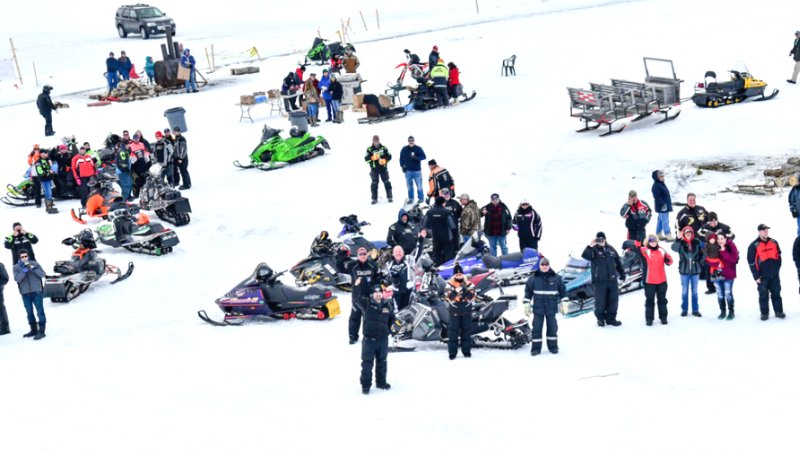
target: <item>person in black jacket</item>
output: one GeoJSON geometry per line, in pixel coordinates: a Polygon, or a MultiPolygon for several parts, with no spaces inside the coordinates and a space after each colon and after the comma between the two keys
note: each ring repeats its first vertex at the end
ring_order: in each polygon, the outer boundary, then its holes
{"type": "Polygon", "coordinates": [[[428,211],[424,217],[422,225],[423,229],[431,229],[433,236],[433,247],[431,256],[435,265],[439,266],[448,261],[452,260],[455,255],[452,241],[458,237],[457,224],[451,212],[444,207],[445,201],[444,197],[436,197],[435,206],[428,211]]]}
{"type": "MultiPolygon", "coordinates": [[[[415,260],[420,256],[422,252],[416,252],[416,259],[414,254],[409,254],[407,257],[401,246],[395,246],[393,249],[392,259],[384,265],[383,270],[384,280],[390,281],[394,290],[393,296],[395,304],[396,310],[401,310],[408,306],[411,293],[415,290],[414,268],[415,260]]],[[[422,244],[422,240],[420,240],[420,249],[422,244]]]]}
{"type": "Polygon", "coordinates": [[[441,59],[438,50],[438,46],[434,45],[428,59],[428,71],[431,71],[438,63],[439,59],[441,59]]]}
{"type": "Polygon", "coordinates": [[[330,94],[331,98],[332,107],[334,114],[334,123],[343,123],[343,113],[344,112],[340,111],[341,106],[341,102],[343,94],[343,88],[341,84],[338,80],[338,76],[331,74],[331,81],[328,90],[330,94]]]}
{"type": "Polygon", "coordinates": [[[43,87],[43,92],[37,97],[37,105],[39,112],[44,118],[46,122],[45,127],[45,136],[51,136],[55,135],[52,125],[52,111],[57,110],[50,97],[50,93],[53,89],[51,86],[47,85],[43,87]]]}
{"type": "Polygon", "coordinates": [[[386,240],[388,246],[393,247],[400,246],[403,250],[405,254],[410,254],[415,250],[417,239],[414,226],[408,222],[409,217],[407,212],[403,209],[401,209],[398,214],[398,221],[393,224],[389,228],[386,240]]]}
{"type": "Polygon", "coordinates": [[[0,261],[0,335],[10,334],[9,322],[7,312],[4,303],[4,287],[8,284],[9,280],[9,276],[4,265],[0,261]]]}
{"type": "MultiPolygon", "coordinates": [[[[458,225],[463,211],[463,208],[460,201],[453,199],[451,191],[447,187],[440,190],[440,194],[445,200],[444,207],[450,211],[453,216],[456,225],[458,225]]],[[[458,253],[461,242],[460,235],[456,232],[452,242],[454,250],[454,255],[458,253]]]]}
{"type": "Polygon", "coordinates": [[[350,345],[355,344],[358,340],[363,311],[358,305],[365,297],[369,297],[374,286],[379,283],[381,278],[379,269],[374,261],[369,258],[366,248],[362,247],[357,250],[357,261],[350,267],[350,271],[352,287],[352,296],[353,305],[349,319],[349,329],[350,345]]]}
{"type": "Polygon", "coordinates": [[[491,197],[491,202],[482,208],[481,213],[484,217],[484,232],[489,242],[489,248],[492,256],[497,256],[497,247],[499,244],[502,255],[508,255],[507,236],[513,228],[512,221],[512,216],[508,207],[500,200],[499,195],[495,193],[491,197]]]}
{"type": "Polygon", "coordinates": [[[601,230],[584,250],[581,257],[591,262],[591,269],[592,281],[595,292],[595,314],[598,326],[603,327],[607,324],[619,327],[622,323],[616,319],[619,297],[618,280],[625,281],[625,273],[619,255],[615,249],[607,243],[605,234],[601,230]]]}
{"type": "Polygon", "coordinates": [[[748,249],[747,260],[754,279],[758,285],[759,301],[762,322],[769,319],[769,299],[771,295],[774,313],[777,318],[785,318],[782,301],[780,293],[781,289],[779,273],[782,262],[781,251],[777,241],[769,237],[769,227],[762,223],[758,227],[759,237],[751,243],[748,249]]]}
{"type": "MultiPolygon", "coordinates": [[[[676,233],[682,231],[686,226],[690,226],[693,230],[695,236],[703,237],[701,230],[708,220],[708,213],[705,208],[697,204],[696,195],[690,192],[687,196],[687,206],[681,209],[676,216],[676,233]]],[[[708,295],[716,293],[716,288],[708,276],[709,270],[708,266],[704,261],[702,270],[699,278],[706,281],[707,291],[704,293],[708,295]]]]}
{"type": "Polygon", "coordinates": [[[173,128],[174,138],[174,159],[176,162],[176,168],[180,173],[183,183],[179,188],[179,190],[185,190],[190,189],[192,184],[188,169],[188,151],[186,138],[181,133],[180,127],[176,126],[173,128]]]}
{"type": "Polygon", "coordinates": [[[460,337],[463,357],[471,358],[472,313],[475,299],[475,292],[474,285],[464,276],[463,269],[457,262],[453,269],[453,276],[446,287],[445,296],[449,305],[448,310],[450,317],[448,332],[448,350],[450,360],[454,360],[457,355],[460,337]]]}
{"type": "Polygon", "coordinates": [[[13,233],[6,238],[4,244],[6,249],[11,249],[13,264],[18,264],[18,254],[20,250],[25,249],[30,256],[30,258],[35,260],[35,255],[32,248],[32,245],[38,243],[39,240],[37,236],[32,233],[25,231],[20,222],[15,222],[12,227],[13,233]]]}
{"type": "Polygon", "coordinates": [[[282,81],[281,94],[284,98],[284,107],[287,114],[298,109],[296,104],[297,92],[299,88],[299,83],[294,72],[290,72],[282,81]]]}
{"type": "Polygon", "coordinates": [[[524,252],[524,248],[531,248],[538,251],[538,245],[542,232],[542,225],[541,216],[535,211],[527,200],[523,198],[513,220],[513,224],[518,232],[519,244],[520,252],[524,252]]]}
{"type": "Polygon", "coordinates": [[[362,343],[362,357],[360,381],[363,395],[369,394],[371,386],[373,364],[375,367],[375,380],[377,389],[388,390],[392,387],[386,381],[390,328],[395,319],[394,307],[391,303],[391,298],[384,295],[383,285],[376,284],[370,296],[362,297],[359,301],[359,307],[363,309],[364,339],[362,343]]]}
{"type": "Polygon", "coordinates": [[[370,169],[372,204],[376,204],[378,197],[378,190],[379,178],[383,182],[387,197],[388,202],[393,202],[392,190],[392,186],[389,180],[388,163],[392,159],[392,155],[385,146],[380,143],[379,135],[375,135],[371,145],[366,149],[365,161],[370,165],[370,169]]]}
{"type": "Polygon", "coordinates": [[[646,233],[645,229],[651,218],[652,211],[647,203],[639,199],[635,190],[630,190],[627,202],[622,206],[620,214],[622,218],[626,219],[625,225],[628,230],[628,239],[643,242],[645,238],[646,233]]]}
{"type": "Polygon", "coordinates": [[[786,81],[792,84],[796,84],[797,80],[798,74],[800,74],[800,31],[796,31],[794,43],[792,49],[788,55],[794,58],[795,63],[792,78],[786,81]]]}
{"type": "Polygon", "coordinates": [[[736,237],[729,226],[718,221],[718,214],[712,211],[708,213],[708,221],[701,228],[698,232],[699,236],[704,239],[710,234],[716,234],[721,233],[725,235],[727,239],[732,240],[736,237]]]}
{"type": "Polygon", "coordinates": [[[533,311],[533,325],[531,355],[535,356],[541,353],[542,345],[542,332],[545,320],[547,324],[546,338],[548,350],[554,354],[558,353],[557,333],[558,329],[556,317],[561,302],[568,299],[566,287],[560,276],[550,268],[550,261],[546,258],[541,258],[539,265],[539,269],[530,276],[526,283],[524,297],[525,314],[528,318],[533,311]],[[530,305],[533,298],[533,306],[530,305]]]}
{"type": "Polygon", "coordinates": [[[75,194],[76,188],[75,179],[70,172],[72,159],[73,157],[68,150],[67,146],[61,145],[59,148],[58,152],[53,152],[50,156],[51,161],[58,164],[58,171],[54,179],[57,195],[59,197],[64,197],[75,194]]]}
{"type": "Polygon", "coordinates": [[[113,52],[110,52],[108,57],[106,61],[107,72],[106,73],[108,84],[108,90],[110,91],[116,88],[119,80],[118,73],[120,69],[119,66],[119,61],[113,56],[115,56],[113,52]]]}

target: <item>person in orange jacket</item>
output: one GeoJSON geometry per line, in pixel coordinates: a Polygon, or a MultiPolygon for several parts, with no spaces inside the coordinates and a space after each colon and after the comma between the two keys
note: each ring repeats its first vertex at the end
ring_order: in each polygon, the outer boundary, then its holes
{"type": "Polygon", "coordinates": [[[431,198],[436,198],[440,196],[440,190],[446,188],[450,189],[451,197],[455,196],[454,181],[448,170],[438,165],[435,159],[431,159],[429,162],[430,175],[429,176],[429,190],[427,195],[428,203],[431,198]]]}
{"type": "Polygon", "coordinates": [[[654,318],[655,300],[657,296],[658,311],[660,320],[663,325],[668,324],[667,317],[668,313],[666,296],[667,286],[665,267],[671,265],[673,260],[670,254],[664,249],[659,246],[659,238],[655,235],[650,233],[645,242],[645,246],[638,245],[644,269],[645,309],[646,326],[652,326],[654,318]]]}

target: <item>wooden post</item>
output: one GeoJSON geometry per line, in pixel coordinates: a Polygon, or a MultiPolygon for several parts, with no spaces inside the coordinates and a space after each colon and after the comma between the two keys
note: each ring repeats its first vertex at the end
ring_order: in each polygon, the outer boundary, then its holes
{"type": "Polygon", "coordinates": [[[13,40],[14,39],[10,38],[10,42],[13,56],[17,70],[19,76],[20,84],[24,84],[21,76],[21,72],[19,68],[18,61],[16,56],[15,49],[13,44],[13,40]]]}
{"type": "Polygon", "coordinates": [[[206,54],[209,67],[209,70],[211,70],[211,64],[210,57],[208,53],[208,49],[206,48],[204,48],[206,54]]]}
{"type": "Polygon", "coordinates": [[[212,43],[211,46],[212,54],[211,52],[212,64],[212,68],[213,66],[212,72],[215,72],[216,68],[215,63],[215,59],[214,46],[212,43]]]}
{"type": "Polygon", "coordinates": [[[33,62],[33,67],[35,76],[36,84],[37,88],[39,86],[38,83],[38,77],[35,66],[35,62],[33,62]]]}
{"type": "Polygon", "coordinates": [[[475,0],[476,4],[477,15],[478,13],[479,15],[479,11],[478,0],[475,0]]]}
{"type": "Polygon", "coordinates": [[[318,35],[320,39],[322,39],[321,34],[319,27],[318,28],[318,35]]]}
{"type": "Polygon", "coordinates": [[[355,34],[356,34],[353,28],[352,27],[351,22],[349,17],[347,22],[345,30],[349,29],[351,31],[355,34]]]}
{"type": "Polygon", "coordinates": [[[362,23],[364,24],[366,32],[367,31],[368,31],[363,14],[360,10],[359,13],[362,19],[362,23]]]}
{"type": "Polygon", "coordinates": [[[262,62],[263,62],[262,58],[261,58],[259,53],[258,52],[257,48],[254,45],[253,49],[255,52],[261,63],[262,62]]]}
{"type": "Polygon", "coordinates": [[[380,29],[380,23],[378,9],[376,9],[376,13],[377,25],[378,29],[380,29]]]}

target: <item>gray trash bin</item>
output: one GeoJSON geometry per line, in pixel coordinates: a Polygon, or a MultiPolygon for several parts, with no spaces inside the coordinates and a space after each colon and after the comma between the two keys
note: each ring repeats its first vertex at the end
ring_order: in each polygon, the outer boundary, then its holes
{"type": "Polygon", "coordinates": [[[168,119],[170,129],[174,129],[176,126],[180,128],[181,133],[188,131],[185,119],[185,111],[183,107],[178,107],[169,109],[164,112],[164,116],[168,119]]]}
{"type": "Polygon", "coordinates": [[[290,121],[292,126],[297,126],[301,130],[305,132],[309,132],[308,123],[308,117],[307,112],[300,110],[302,111],[295,111],[290,113],[290,121]]]}

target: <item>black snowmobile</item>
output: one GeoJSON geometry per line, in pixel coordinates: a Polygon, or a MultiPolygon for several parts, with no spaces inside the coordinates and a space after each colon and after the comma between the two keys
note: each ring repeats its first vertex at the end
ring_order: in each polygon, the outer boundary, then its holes
{"type": "Polygon", "coordinates": [[[138,215],[138,220],[133,219],[130,208],[120,208],[112,211],[108,214],[107,220],[100,224],[95,230],[100,242],[113,248],[122,248],[132,252],[158,256],[162,256],[171,253],[173,249],[180,241],[175,231],[164,227],[159,223],[152,223],[144,213],[138,215]]]}
{"type": "MultiPolygon", "coordinates": [[[[595,310],[595,294],[592,282],[590,262],[580,257],[584,247],[578,247],[571,253],[566,267],[559,273],[566,286],[569,300],[561,303],[561,313],[566,316],[576,316],[595,310]]],[[[625,281],[618,280],[619,293],[622,294],[643,288],[643,269],[642,262],[634,241],[628,240],[623,243],[623,252],[621,256],[621,261],[626,277],[625,281]]]]}
{"type": "MultiPolygon", "coordinates": [[[[400,343],[407,340],[413,340],[425,342],[448,342],[448,326],[450,318],[446,303],[436,290],[419,291],[419,299],[396,314],[396,319],[392,327],[392,336],[391,351],[413,351],[415,348],[399,347],[400,343]]],[[[475,309],[472,314],[472,331],[473,347],[508,349],[517,349],[531,342],[531,329],[529,323],[523,319],[515,323],[502,316],[505,311],[517,308],[517,297],[512,295],[504,295],[495,300],[484,302],[476,302],[475,309]],[[480,336],[480,334],[491,331],[495,337],[480,336]]]]}
{"type": "Polygon", "coordinates": [[[225,315],[224,320],[220,322],[210,319],[204,310],[198,311],[198,316],[208,323],[219,326],[230,325],[240,325],[247,317],[264,316],[286,320],[296,318],[300,319],[319,320],[330,319],[341,313],[338,301],[329,289],[312,286],[301,288],[284,285],[277,279],[287,271],[276,273],[265,263],[260,263],[251,276],[241,282],[222,297],[215,301],[225,315]]]}
{"type": "Polygon", "coordinates": [[[134,263],[129,262],[127,271],[124,275],[119,268],[107,264],[105,259],[96,257],[96,243],[91,230],[86,229],[79,234],[78,240],[71,238],[63,239],[62,244],[75,247],[72,259],[67,261],[56,261],[54,271],[58,275],[47,275],[44,281],[43,296],[57,303],[65,303],[73,300],[83,293],[87,291],[91,284],[99,280],[106,274],[114,274],[118,277],[110,283],[113,284],[126,279],[133,273],[134,263]]]}
{"type": "MultiPolygon", "coordinates": [[[[410,93],[409,100],[409,104],[413,104],[413,109],[419,111],[425,111],[438,108],[438,103],[436,95],[436,89],[433,84],[433,80],[427,80],[422,77],[416,77],[415,79],[419,85],[415,88],[408,87],[407,89],[410,93]]],[[[456,98],[462,103],[472,100],[477,95],[474,90],[470,96],[463,93],[463,86],[458,84],[458,94],[456,98]]]]}
{"type": "Polygon", "coordinates": [[[169,186],[164,180],[164,178],[161,174],[163,169],[161,165],[156,163],[149,168],[147,175],[147,179],[144,186],[140,191],[139,208],[143,210],[154,211],[160,219],[171,223],[177,226],[181,226],[190,223],[191,218],[189,214],[192,212],[189,199],[183,197],[179,190],[169,186]]]}
{"type": "Polygon", "coordinates": [[[765,94],[767,83],[761,80],[753,78],[742,61],[738,61],[730,71],[731,80],[727,82],[717,82],[716,73],[712,71],[705,72],[704,83],[695,83],[695,93],[692,99],[697,106],[714,108],[720,106],[739,103],[749,98],[758,97],[753,101],[763,101],[773,99],[780,91],[776,89],[769,96],[765,94]],[[708,82],[711,78],[714,82],[708,82]]]}
{"type": "Polygon", "coordinates": [[[381,105],[377,96],[370,94],[364,96],[364,104],[367,111],[367,117],[361,118],[358,119],[358,123],[366,123],[371,124],[404,117],[407,115],[408,111],[405,107],[386,108],[381,105]]]}

